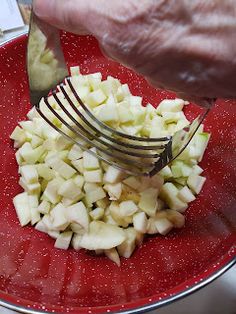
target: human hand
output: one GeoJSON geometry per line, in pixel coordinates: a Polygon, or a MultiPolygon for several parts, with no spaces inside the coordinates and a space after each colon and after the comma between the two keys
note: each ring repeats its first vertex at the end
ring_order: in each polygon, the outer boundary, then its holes
{"type": "Polygon", "coordinates": [[[223,98],[236,98],[236,5],[235,0],[193,0],[189,1],[183,0],[178,1],[172,0],[128,0],[124,1],[118,0],[92,0],[88,1],[80,0],[35,0],[34,7],[35,12],[39,17],[56,26],[74,33],[81,34],[89,33],[94,35],[98,40],[103,51],[110,57],[124,64],[145,76],[150,83],[157,87],[177,92],[186,98],[198,100],[204,105],[206,99],[223,98]]]}

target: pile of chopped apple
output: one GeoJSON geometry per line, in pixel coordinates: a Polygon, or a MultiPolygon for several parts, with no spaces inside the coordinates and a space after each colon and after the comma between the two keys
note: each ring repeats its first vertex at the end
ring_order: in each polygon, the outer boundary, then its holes
{"type": "MultiPolygon", "coordinates": [[[[210,136],[201,127],[185,151],[173,162],[151,178],[130,176],[123,172],[101,161],[97,158],[66,139],[45,122],[34,108],[29,111],[27,121],[21,121],[11,135],[16,150],[16,159],[19,166],[19,183],[25,191],[14,197],[13,201],[21,227],[29,224],[34,225],[37,230],[44,232],[55,239],[55,248],[68,249],[70,245],[76,250],[83,248],[94,251],[98,254],[104,254],[119,265],[121,256],[127,258],[131,256],[136,246],[142,243],[145,234],[156,234],[165,235],[174,228],[180,228],[184,226],[185,218],[183,214],[201,190],[206,179],[200,174],[204,171],[198,164],[202,159],[210,136]]],[[[78,67],[72,67],[71,72],[71,82],[83,101],[101,121],[116,129],[126,133],[138,136],[155,137],[170,135],[189,124],[182,110],[187,103],[181,99],[165,100],[160,103],[156,109],[150,104],[142,107],[142,98],[132,95],[127,84],[121,84],[119,80],[109,76],[103,82],[100,73],[81,75],[78,67]]],[[[42,100],[40,104],[42,110],[48,118],[66,133],[70,132],[50,111],[42,100]]],[[[64,116],[64,114],[51,95],[49,100],[55,110],[64,116]]],[[[57,96],[68,109],[68,104],[59,89],[57,96]]]]}

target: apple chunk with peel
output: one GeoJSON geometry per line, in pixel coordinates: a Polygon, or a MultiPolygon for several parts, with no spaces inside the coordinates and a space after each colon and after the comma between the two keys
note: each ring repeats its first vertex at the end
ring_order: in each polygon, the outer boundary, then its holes
{"type": "Polygon", "coordinates": [[[99,221],[94,221],[90,223],[89,228],[89,232],[81,236],[80,246],[86,249],[92,250],[101,249],[110,249],[119,245],[125,240],[125,233],[122,229],[122,228],[99,221]]]}

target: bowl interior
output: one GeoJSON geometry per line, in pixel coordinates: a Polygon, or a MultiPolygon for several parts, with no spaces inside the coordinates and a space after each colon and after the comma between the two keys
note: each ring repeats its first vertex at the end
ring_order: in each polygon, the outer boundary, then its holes
{"type": "MultiPolygon", "coordinates": [[[[61,312],[82,313],[127,310],[168,299],[203,280],[230,262],[235,256],[234,247],[236,236],[236,101],[218,101],[208,116],[205,122],[206,129],[212,133],[208,149],[201,164],[205,170],[204,174],[207,178],[205,185],[197,200],[191,204],[186,213],[186,226],[181,230],[172,232],[166,237],[155,236],[147,238],[141,247],[137,249],[130,259],[123,259],[120,269],[106,257],[98,257],[83,250],[76,252],[71,249],[66,251],[53,248],[54,240],[30,227],[20,228],[11,199],[21,191],[18,182],[17,165],[14,158],[14,149],[9,137],[17,122],[26,118],[26,113],[30,109],[25,64],[26,37],[22,36],[0,48],[0,146],[1,150],[0,159],[0,205],[0,298],[4,301],[33,309],[61,312]]],[[[163,99],[169,97],[174,98],[173,94],[158,91],[148,85],[145,80],[131,71],[103,56],[95,39],[91,37],[79,37],[69,34],[63,34],[62,38],[65,55],[68,65],[80,65],[83,73],[99,71],[105,76],[112,75],[129,84],[133,93],[144,97],[144,103],[150,102],[155,106],[163,99]]],[[[193,117],[202,110],[191,104],[187,110],[188,117],[193,117]]]]}

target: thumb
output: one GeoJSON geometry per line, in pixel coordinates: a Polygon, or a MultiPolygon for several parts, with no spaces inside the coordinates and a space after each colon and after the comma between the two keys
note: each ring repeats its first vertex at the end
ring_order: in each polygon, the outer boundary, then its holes
{"type": "Polygon", "coordinates": [[[79,0],[49,0],[51,1],[45,0],[33,0],[33,9],[36,15],[43,20],[56,27],[71,32],[78,34],[88,34],[89,32],[87,28],[86,22],[87,21],[87,16],[89,12],[89,5],[87,1],[79,0]]]}

